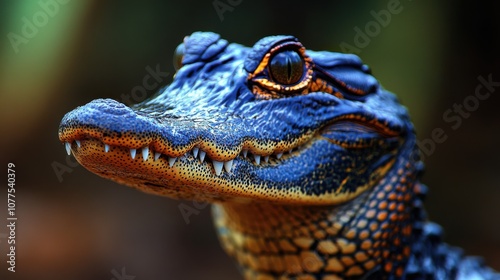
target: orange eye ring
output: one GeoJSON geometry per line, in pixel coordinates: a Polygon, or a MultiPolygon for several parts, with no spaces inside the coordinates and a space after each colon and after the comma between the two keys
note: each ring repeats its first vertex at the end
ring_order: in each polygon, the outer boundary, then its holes
{"type": "Polygon", "coordinates": [[[272,98],[289,95],[306,94],[311,84],[313,73],[313,64],[312,60],[305,52],[305,48],[298,42],[286,42],[270,49],[262,59],[255,71],[249,75],[248,79],[254,83],[254,92],[258,92],[263,98],[272,98]]]}

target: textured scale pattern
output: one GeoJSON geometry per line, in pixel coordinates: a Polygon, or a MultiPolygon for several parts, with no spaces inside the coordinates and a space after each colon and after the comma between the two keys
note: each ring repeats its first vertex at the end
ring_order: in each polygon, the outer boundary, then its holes
{"type": "Polygon", "coordinates": [[[412,227],[415,218],[412,212],[412,205],[420,192],[420,185],[414,185],[415,173],[408,163],[399,163],[402,167],[394,170],[375,187],[373,192],[363,194],[349,204],[333,209],[329,207],[307,207],[264,205],[242,206],[246,209],[237,209],[216,207],[214,214],[216,222],[223,245],[228,254],[233,255],[243,267],[248,279],[288,279],[292,277],[299,279],[347,279],[369,274],[381,270],[401,278],[405,270],[405,261],[409,258],[411,251],[412,227]],[[249,225],[247,215],[252,215],[256,222],[249,225]]]}
{"type": "Polygon", "coordinates": [[[437,280],[500,279],[499,275],[487,267],[477,258],[465,257],[460,250],[443,243],[441,228],[427,220],[422,204],[428,188],[419,181],[424,168],[419,156],[414,130],[407,111],[393,94],[384,89],[356,55],[308,50],[293,36],[272,36],[261,39],[251,48],[229,43],[213,32],[196,32],[186,38],[176,51],[177,70],[173,83],[150,99],[131,107],[109,99],[95,100],[66,114],[61,122],[58,135],[65,147],[88,170],[100,176],[143,191],[172,198],[212,202],[214,222],[223,248],[237,263],[245,279],[267,280],[276,279],[324,280],[351,279],[433,279],[437,280]]]}

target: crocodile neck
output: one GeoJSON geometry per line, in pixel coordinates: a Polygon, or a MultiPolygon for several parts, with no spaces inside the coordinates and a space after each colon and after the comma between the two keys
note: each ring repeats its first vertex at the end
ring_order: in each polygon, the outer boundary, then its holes
{"type": "Polygon", "coordinates": [[[237,260],[247,279],[278,279],[282,276],[290,277],[323,276],[340,277],[330,279],[347,279],[380,272],[401,276],[411,252],[412,226],[416,217],[413,212],[415,203],[415,199],[419,199],[420,187],[415,178],[415,171],[409,164],[399,168],[394,169],[370,191],[345,204],[334,206],[300,206],[265,203],[215,203],[213,212],[218,233],[224,248],[228,254],[237,260]]]}

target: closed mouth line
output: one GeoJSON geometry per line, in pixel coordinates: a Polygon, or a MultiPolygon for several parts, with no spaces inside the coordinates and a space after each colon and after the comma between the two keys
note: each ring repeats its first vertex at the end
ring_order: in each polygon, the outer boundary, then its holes
{"type": "MultiPolygon", "coordinates": [[[[205,162],[212,163],[215,173],[217,176],[221,175],[224,169],[228,173],[230,173],[234,166],[234,158],[228,161],[217,161],[210,158],[206,152],[197,147],[193,147],[190,151],[178,157],[172,157],[162,153],[152,150],[149,146],[145,146],[139,149],[125,148],[127,147],[109,145],[95,138],[89,138],[91,139],[100,141],[104,145],[103,150],[106,154],[112,149],[119,148],[124,149],[128,149],[132,160],[135,160],[142,157],[143,162],[151,158],[154,161],[158,161],[161,156],[168,161],[170,167],[174,166],[178,158],[190,156],[199,160],[200,164],[205,162]]],[[[237,158],[248,161],[257,166],[262,166],[274,164],[278,161],[282,160],[295,151],[297,151],[299,147],[297,148],[293,148],[285,152],[274,153],[270,155],[260,155],[252,153],[246,149],[242,149],[238,155],[237,158]]],[[[72,148],[78,149],[81,148],[83,141],[87,141],[86,139],[63,142],[68,155],[71,155],[72,148]]]]}

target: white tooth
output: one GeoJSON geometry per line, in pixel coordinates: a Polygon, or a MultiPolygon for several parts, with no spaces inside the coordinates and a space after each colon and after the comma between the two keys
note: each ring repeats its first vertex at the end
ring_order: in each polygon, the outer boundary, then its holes
{"type": "Polygon", "coordinates": [[[212,164],[213,163],[216,175],[218,176],[220,175],[222,170],[223,164],[222,162],[217,162],[219,161],[212,160],[212,164]]]}
{"type": "Polygon", "coordinates": [[[199,151],[200,160],[203,164],[203,162],[206,154],[207,153],[201,150],[202,151],[199,151]]]}
{"type": "Polygon", "coordinates": [[[227,173],[228,171],[228,174],[231,170],[233,165],[233,160],[229,160],[231,161],[224,162],[224,167],[227,173]]]}
{"type": "Polygon", "coordinates": [[[105,144],[104,145],[104,151],[107,153],[109,151],[110,147],[109,145],[105,144]]]}
{"type": "Polygon", "coordinates": [[[270,156],[265,156],[264,159],[265,162],[268,163],[269,157],[270,156]]]}
{"type": "Polygon", "coordinates": [[[71,144],[69,142],[65,142],[65,148],[67,152],[68,155],[71,155],[71,144]]]}
{"type": "Polygon", "coordinates": [[[81,146],[81,142],[79,140],[75,140],[76,143],[79,149],[81,146]]]}
{"type": "Polygon", "coordinates": [[[293,151],[293,148],[288,151],[290,155],[293,151]]]}
{"type": "Polygon", "coordinates": [[[171,159],[169,156],[169,166],[172,167],[177,159],[176,157],[172,157],[171,159]]]}
{"type": "Polygon", "coordinates": [[[280,159],[283,155],[283,153],[279,153],[276,155],[277,159],[280,159]]]}
{"type": "Polygon", "coordinates": [[[248,150],[242,150],[243,156],[245,159],[247,156],[248,150]]]}
{"type": "Polygon", "coordinates": [[[154,161],[157,161],[161,154],[162,153],[156,152],[154,154],[154,161]]]}
{"type": "Polygon", "coordinates": [[[143,161],[146,161],[149,155],[149,147],[143,147],[142,149],[142,153],[143,161]]]}
{"type": "Polygon", "coordinates": [[[199,148],[195,147],[194,149],[193,147],[192,153],[193,151],[193,156],[196,158],[198,154],[199,150],[199,148]]]}
{"type": "Polygon", "coordinates": [[[135,159],[136,153],[136,149],[130,149],[130,152],[132,159],[135,159]]]}
{"type": "Polygon", "coordinates": [[[260,155],[254,155],[254,158],[257,165],[261,164],[260,163],[260,155]]]}

